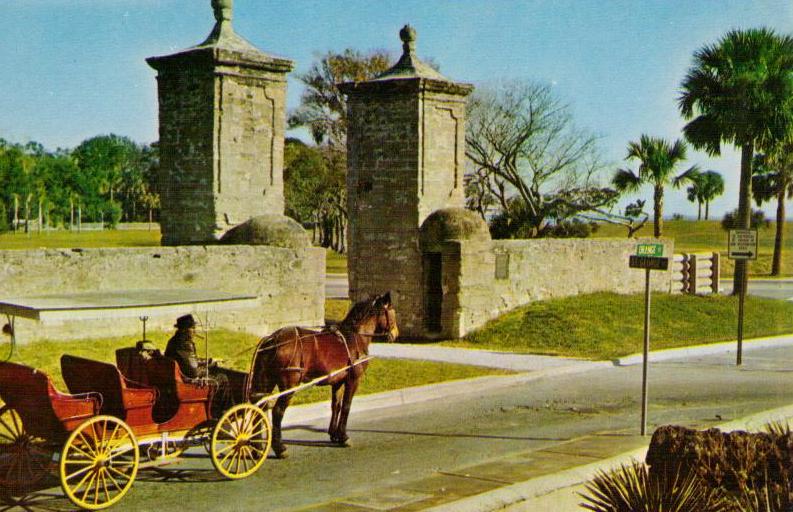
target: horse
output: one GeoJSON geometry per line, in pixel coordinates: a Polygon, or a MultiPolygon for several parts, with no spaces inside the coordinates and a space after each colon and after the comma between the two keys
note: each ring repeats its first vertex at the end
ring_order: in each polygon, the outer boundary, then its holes
{"type": "MultiPolygon", "coordinates": [[[[399,335],[395,312],[389,293],[354,304],[344,319],[338,325],[318,331],[293,326],[279,329],[260,341],[255,353],[252,365],[251,393],[271,394],[276,386],[282,392],[324,376],[333,375],[318,384],[331,386],[331,417],[328,432],[332,443],[342,446],[349,446],[349,438],[345,430],[352,400],[368,364],[364,362],[350,366],[368,356],[369,345],[373,338],[381,336],[392,343],[399,335]]],[[[277,458],[286,458],[286,450],[281,437],[281,423],[293,393],[287,393],[278,398],[272,410],[272,447],[277,458]]]]}

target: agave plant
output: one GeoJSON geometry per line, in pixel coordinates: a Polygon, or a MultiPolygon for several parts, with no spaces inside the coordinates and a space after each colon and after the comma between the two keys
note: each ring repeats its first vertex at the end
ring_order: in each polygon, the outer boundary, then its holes
{"type": "Polygon", "coordinates": [[[734,504],[729,503],[721,493],[704,486],[694,473],[668,475],[668,473],[651,474],[646,465],[634,460],[630,465],[624,465],[609,473],[599,472],[593,480],[586,484],[586,493],[579,495],[586,500],[579,505],[583,508],[595,512],[730,512],[735,510],[734,504]]]}

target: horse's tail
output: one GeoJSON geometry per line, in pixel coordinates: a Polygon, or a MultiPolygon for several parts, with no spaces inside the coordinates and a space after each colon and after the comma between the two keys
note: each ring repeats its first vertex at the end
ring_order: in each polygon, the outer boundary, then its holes
{"type": "Polygon", "coordinates": [[[277,354],[276,347],[279,330],[269,335],[260,339],[253,354],[247,387],[248,396],[253,392],[262,392],[266,395],[271,393],[277,384],[277,380],[270,370],[276,366],[274,360],[277,354]]]}

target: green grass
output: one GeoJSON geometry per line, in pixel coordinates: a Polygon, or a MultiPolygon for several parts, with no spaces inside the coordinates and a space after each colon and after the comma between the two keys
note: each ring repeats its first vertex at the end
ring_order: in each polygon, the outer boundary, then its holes
{"type": "Polygon", "coordinates": [[[72,232],[68,231],[34,232],[27,234],[20,232],[16,233],[10,232],[0,234],[0,250],[19,250],[45,248],[78,248],[117,247],[148,247],[160,245],[160,232],[158,228],[150,230],[111,230],[72,232]]]}
{"type": "MultiPolygon", "coordinates": [[[[721,256],[721,273],[723,277],[732,276],[734,269],[734,263],[727,258],[727,232],[721,228],[720,220],[698,221],[671,221],[665,220],[663,236],[675,240],[675,253],[688,252],[719,252],[721,256]]],[[[751,261],[749,265],[750,275],[756,277],[769,276],[775,236],[776,225],[773,221],[768,227],[763,227],[758,230],[759,253],[757,261],[751,261]]],[[[793,222],[786,222],[783,248],[782,271],[783,276],[793,276],[793,222]]],[[[593,237],[598,238],[626,238],[626,230],[618,226],[603,223],[593,237]]],[[[635,236],[640,237],[653,237],[652,222],[648,222],[635,236]]]]}
{"type": "MultiPolygon", "coordinates": [[[[597,293],[533,303],[505,314],[462,340],[442,342],[442,345],[594,359],[611,359],[642,351],[644,309],[643,294],[621,295],[610,293],[597,293]]],[[[656,350],[736,339],[737,298],[730,296],[696,296],[653,293],[651,313],[651,350],[656,350]]],[[[793,333],[793,303],[747,296],[745,311],[744,334],[746,338],[793,333]]]]}
{"type": "Polygon", "coordinates": [[[326,321],[338,322],[342,320],[351,306],[351,301],[344,299],[326,299],[325,304],[325,319],[326,321]]]}
{"type": "MultiPolygon", "coordinates": [[[[368,394],[414,386],[487,375],[509,374],[513,372],[470,366],[415,361],[374,359],[359,389],[359,394],[368,394]]],[[[42,341],[20,346],[12,360],[41,370],[48,374],[60,390],[66,391],[60,372],[60,354],[70,354],[114,363],[116,348],[134,346],[137,337],[129,336],[94,340],[77,340],[62,342],[42,341]]],[[[222,366],[249,372],[253,349],[258,341],[258,337],[250,334],[218,329],[210,333],[210,357],[223,360],[222,366]]],[[[330,396],[327,387],[316,387],[297,393],[293,399],[294,404],[329,400],[330,396]]],[[[154,331],[147,336],[157,347],[164,351],[170,333],[154,331]]],[[[198,354],[203,356],[203,342],[197,339],[198,354]]]]}
{"type": "Polygon", "coordinates": [[[326,259],[326,273],[338,273],[347,274],[347,259],[346,255],[338,253],[328,248],[326,259]]]}

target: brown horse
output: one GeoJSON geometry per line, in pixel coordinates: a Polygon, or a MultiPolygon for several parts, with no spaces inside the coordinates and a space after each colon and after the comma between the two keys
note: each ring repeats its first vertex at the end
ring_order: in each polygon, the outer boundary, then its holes
{"type": "MultiPolygon", "coordinates": [[[[374,337],[382,336],[390,342],[395,340],[399,334],[395,311],[391,302],[390,292],[380,296],[357,303],[351,308],[343,321],[334,328],[317,331],[296,327],[286,327],[278,330],[260,341],[253,362],[252,393],[260,392],[269,395],[276,386],[282,392],[349,366],[363,358],[367,357],[370,343],[374,337]]],[[[352,400],[368,364],[363,362],[333,375],[318,384],[331,386],[331,405],[332,413],[328,432],[332,442],[344,446],[349,446],[346,425],[352,400]]],[[[278,398],[272,411],[273,431],[273,449],[277,457],[285,458],[286,447],[282,444],[281,431],[282,418],[291,399],[291,393],[278,398]]]]}

